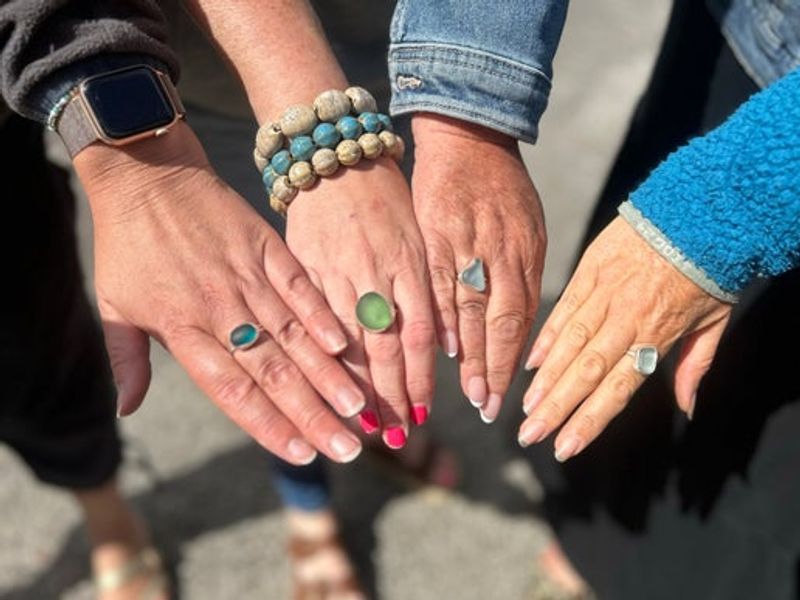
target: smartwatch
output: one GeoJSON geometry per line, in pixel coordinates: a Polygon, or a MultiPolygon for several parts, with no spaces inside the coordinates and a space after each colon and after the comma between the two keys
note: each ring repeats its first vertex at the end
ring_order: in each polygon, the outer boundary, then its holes
{"type": "Polygon", "coordinates": [[[186,114],[175,87],[167,74],[146,65],[138,65],[93,76],[84,80],[65,99],[61,112],[57,115],[54,128],[63,140],[72,158],[88,145],[98,141],[111,145],[125,145],[141,139],[163,135],[186,114]]]}

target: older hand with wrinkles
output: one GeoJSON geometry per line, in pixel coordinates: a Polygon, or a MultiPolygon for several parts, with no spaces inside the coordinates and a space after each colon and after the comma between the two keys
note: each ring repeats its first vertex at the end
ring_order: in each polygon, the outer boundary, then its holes
{"type": "Polygon", "coordinates": [[[678,404],[691,418],[700,381],[710,367],[722,334],[730,317],[731,306],[715,299],[692,282],[652,249],[624,220],[617,217],[587,249],[576,271],[533,346],[527,367],[539,369],[524,398],[523,408],[528,416],[520,429],[519,440],[523,446],[540,442],[564,423],[555,443],[556,459],[565,461],[585,449],[627,404],[646,377],[636,370],[628,349],[653,345],[661,357],[682,337],[686,336],[675,374],[675,391],[678,404]]]}
{"type": "Polygon", "coordinates": [[[435,302],[440,343],[450,357],[459,356],[462,388],[473,405],[479,408],[484,422],[494,422],[514,374],[539,302],[540,286],[546,243],[543,215],[539,198],[520,156],[516,140],[489,129],[447,117],[421,113],[413,117],[413,129],[416,148],[412,188],[416,215],[425,243],[435,302]],[[484,293],[457,282],[458,274],[475,258],[482,259],[488,284],[484,293]]]}

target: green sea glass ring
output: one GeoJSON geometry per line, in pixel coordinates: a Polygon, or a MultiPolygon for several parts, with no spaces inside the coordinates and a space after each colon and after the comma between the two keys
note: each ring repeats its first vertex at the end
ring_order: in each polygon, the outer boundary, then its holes
{"type": "Polygon", "coordinates": [[[657,348],[654,346],[639,346],[628,350],[626,354],[633,359],[633,368],[641,374],[647,376],[653,373],[656,369],[659,357],[657,348]]]}
{"type": "Polygon", "coordinates": [[[480,293],[485,293],[487,285],[483,261],[479,258],[475,257],[469,262],[465,268],[458,273],[458,282],[464,286],[480,293]]]}
{"type": "Polygon", "coordinates": [[[367,331],[375,333],[380,333],[385,331],[391,327],[395,321],[396,313],[394,306],[385,298],[379,293],[372,291],[364,294],[359,298],[356,307],[356,318],[360,326],[367,331]]]}
{"type": "Polygon", "coordinates": [[[252,347],[259,341],[260,335],[263,329],[257,325],[249,322],[245,322],[238,325],[231,330],[229,337],[230,351],[234,352],[238,350],[245,350],[252,347]]]}

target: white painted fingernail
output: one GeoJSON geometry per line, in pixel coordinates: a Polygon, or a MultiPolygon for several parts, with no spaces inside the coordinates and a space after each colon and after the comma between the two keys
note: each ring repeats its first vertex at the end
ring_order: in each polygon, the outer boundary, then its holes
{"type": "Polygon", "coordinates": [[[525,422],[522,427],[518,436],[518,442],[522,447],[526,447],[532,444],[540,442],[546,435],[547,426],[546,422],[540,419],[536,419],[536,420],[525,422]]]}
{"type": "Polygon", "coordinates": [[[474,407],[479,408],[485,404],[487,391],[485,378],[476,376],[471,378],[468,383],[467,391],[467,395],[470,402],[474,407]]]}
{"type": "Polygon", "coordinates": [[[343,416],[347,418],[353,417],[361,412],[366,405],[366,400],[362,395],[351,389],[347,388],[343,388],[337,392],[336,397],[343,416]]]}
{"type": "Polygon", "coordinates": [[[530,415],[536,407],[540,402],[544,395],[544,390],[538,389],[534,389],[531,393],[528,400],[523,404],[523,411],[526,415],[530,415]]]}
{"type": "Polygon", "coordinates": [[[362,446],[359,440],[354,435],[343,433],[336,433],[330,440],[329,446],[338,461],[344,463],[353,461],[361,452],[362,446]]]}
{"type": "Polygon", "coordinates": [[[449,358],[455,358],[458,353],[458,339],[456,333],[450,330],[445,332],[445,346],[444,350],[449,358]]]}
{"type": "Polygon", "coordinates": [[[306,465],[312,463],[317,456],[317,451],[305,441],[299,438],[294,438],[288,443],[287,448],[289,455],[295,459],[299,464],[306,465]]]}
{"type": "Polygon", "coordinates": [[[555,457],[557,461],[562,463],[571,458],[580,452],[582,445],[581,439],[576,436],[567,436],[556,448],[555,453],[555,457]]]}
{"type": "Polygon", "coordinates": [[[499,394],[491,393],[485,405],[479,410],[482,421],[487,424],[493,423],[496,419],[499,413],[500,408],[502,404],[502,398],[499,394]]]}

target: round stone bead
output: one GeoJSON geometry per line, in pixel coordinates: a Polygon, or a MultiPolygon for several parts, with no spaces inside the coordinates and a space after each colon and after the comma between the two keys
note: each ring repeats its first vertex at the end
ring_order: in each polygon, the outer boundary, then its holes
{"type": "Polygon", "coordinates": [[[312,136],[315,144],[321,148],[335,148],[341,139],[342,136],[333,124],[325,122],[326,123],[321,123],[315,128],[312,136]]]}
{"type": "Polygon", "coordinates": [[[268,193],[272,193],[273,188],[275,181],[281,176],[271,167],[273,166],[269,166],[264,169],[262,176],[262,180],[268,193]]]}
{"type": "Polygon", "coordinates": [[[335,151],[329,148],[324,148],[317,150],[313,156],[311,162],[314,171],[320,176],[329,176],[334,174],[339,168],[339,161],[335,151]]]}
{"type": "Polygon", "coordinates": [[[399,137],[392,132],[383,130],[379,133],[378,137],[383,145],[384,150],[384,154],[388,155],[393,157],[395,152],[399,137]]]}
{"type": "Polygon", "coordinates": [[[284,175],[277,177],[273,185],[272,195],[282,202],[287,205],[294,199],[298,192],[297,188],[296,188],[291,185],[288,177],[284,175]]]}
{"type": "Polygon", "coordinates": [[[256,137],[256,147],[259,153],[268,160],[283,146],[285,139],[283,134],[271,123],[266,123],[258,129],[256,137]]]}
{"type": "Polygon", "coordinates": [[[255,165],[261,174],[269,163],[269,160],[260,153],[256,147],[253,152],[253,157],[255,165]]]}
{"type": "Polygon", "coordinates": [[[361,134],[363,130],[361,125],[355,117],[349,116],[345,116],[337,122],[336,127],[343,139],[357,139],[361,134]]]}
{"type": "Polygon", "coordinates": [[[393,131],[393,127],[392,122],[389,116],[383,113],[377,113],[377,117],[381,124],[382,130],[387,131],[393,131]]]}
{"type": "Polygon", "coordinates": [[[271,209],[282,216],[286,218],[288,207],[286,204],[273,195],[271,195],[269,199],[271,209]]]}
{"type": "Polygon", "coordinates": [[[286,109],[279,122],[281,131],[286,138],[293,138],[297,136],[309,134],[312,132],[317,123],[317,117],[313,108],[305,105],[295,105],[286,109]]]}
{"type": "Polygon", "coordinates": [[[310,163],[306,161],[300,161],[292,165],[288,175],[290,184],[296,188],[302,190],[310,188],[316,181],[317,177],[310,163]]]}
{"type": "Polygon", "coordinates": [[[396,161],[400,163],[403,159],[405,151],[405,143],[402,137],[395,134],[391,134],[395,136],[395,142],[394,146],[390,149],[386,148],[386,154],[396,161]]]}
{"type": "Polygon", "coordinates": [[[315,99],[313,104],[317,117],[322,121],[334,123],[342,117],[350,113],[351,106],[350,99],[344,92],[337,90],[329,90],[322,93],[315,99]]]}
{"type": "Polygon", "coordinates": [[[363,154],[361,146],[354,140],[346,139],[339,143],[336,149],[336,154],[337,158],[342,165],[349,166],[353,166],[359,162],[363,154]]]}
{"type": "Polygon", "coordinates": [[[354,113],[373,112],[377,112],[377,104],[373,96],[364,88],[358,86],[354,86],[345,90],[345,94],[349,97],[354,113]]]}
{"type": "Polygon", "coordinates": [[[358,120],[366,133],[378,133],[381,128],[381,123],[376,113],[372,112],[366,112],[359,115],[358,120]]]}
{"type": "Polygon", "coordinates": [[[271,160],[270,163],[273,169],[280,175],[286,175],[293,162],[290,152],[287,150],[281,150],[274,155],[271,160]]]}
{"type": "Polygon", "coordinates": [[[232,349],[245,349],[250,347],[255,344],[259,337],[260,332],[257,326],[251,323],[243,323],[232,330],[229,335],[229,341],[232,349]]]}
{"type": "Polygon", "coordinates": [[[375,159],[382,155],[383,149],[383,144],[377,135],[373,133],[365,133],[359,138],[358,143],[363,153],[363,156],[368,159],[375,159]]]}
{"type": "Polygon", "coordinates": [[[296,137],[291,141],[289,149],[293,159],[296,161],[308,161],[311,157],[316,149],[315,143],[311,137],[305,135],[296,137]]]}
{"type": "Polygon", "coordinates": [[[394,323],[395,317],[395,310],[383,296],[376,292],[368,292],[360,297],[356,306],[356,317],[360,325],[365,329],[372,332],[382,332],[388,329],[394,323]]]}

